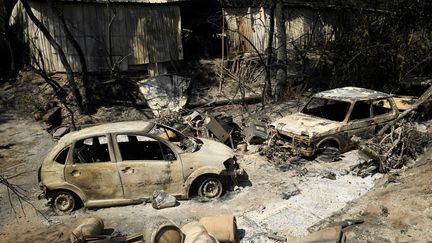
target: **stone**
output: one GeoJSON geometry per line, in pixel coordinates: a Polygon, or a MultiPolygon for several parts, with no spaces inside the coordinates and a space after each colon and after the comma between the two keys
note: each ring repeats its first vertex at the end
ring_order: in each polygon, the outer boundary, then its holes
{"type": "Polygon", "coordinates": [[[62,137],[63,136],[67,133],[68,133],[70,129],[68,128],[70,127],[61,127],[57,129],[56,130],[53,134],[53,137],[58,138],[62,137]]]}
{"type": "Polygon", "coordinates": [[[173,207],[177,205],[177,201],[175,197],[169,194],[162,190],[156,190],[158,191],[154,191],[152,197],[152,204],[153,208],[157,209],[161,209],[171,207],[173,207]]]}
{"type": "Polygon", "coordinates": [[[423,124],[415,124],[415,127],[418,132],[423,133],[427,133],[428,131],[427,126],[423,124]]]}
{"type": "Polygon", "coordinates": [[[327,171],[323,173],[322,178],[324,178],[332,180],[336,180],[336,175],[335,173],[330,171],[327,171]]]}
{"type": "Polygon", "coordinates": [[[283,188],[282,194],[282,198],[286,200],[292,197],[293,196],[300,194],[300,189],[294,184],[288,184],[290,185],[285,185],[283,188]]]}

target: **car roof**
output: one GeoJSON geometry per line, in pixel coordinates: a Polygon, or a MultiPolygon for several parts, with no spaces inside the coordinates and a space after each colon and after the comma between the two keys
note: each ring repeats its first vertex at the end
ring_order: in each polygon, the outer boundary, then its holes
{"type": "Polygon", "coordinates": [[[73,141],[87,137],[95,136],[108,133],[117,133],[140,132],[147,132],[154,127],[155,123],[147,121],[125,121],[123,122],[119,122],[107,123],[93,126],[84,128],[80,130],[69,133],[64,136],[60,139],[59,143],[69,143],[73,141]]]}
{"type": "Polygon", "coordinates": [[[344,87],[342,88],[338,88],[317,93],[312,97],[323,98],[332,99],[334,100],[353,101],[365,100],[385,98],[392,97],[389,94],[381,92],[363,88],[355,87],[344,87]]]}

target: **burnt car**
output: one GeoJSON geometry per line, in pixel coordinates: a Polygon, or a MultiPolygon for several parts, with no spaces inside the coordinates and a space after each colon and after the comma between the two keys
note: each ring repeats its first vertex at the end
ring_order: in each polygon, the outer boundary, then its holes
{"type": "Polygon", "coordinates": [[[276,121],[272,124],[285,146],[292,149],[306,157],[312,157],[320,154],[327,150],[337,151],[338,153],[347,151],[354,146],[350,138],[354,135],[359,137],[368,138],[373,136],[382,126],[398,117],[399,113],[392,95],[367,89],[354,87],[344,87],[321,92],[313,95],[300,112],[286,116],[276,121]]]}
{"type": "Polygon", "coordinates": [[[224,144],[211,140],[188,137],[174,129],[157,123],[141,121],[131,121],[105,124],[87,128],[67,134],[58,141],[58,143],[46,157],[39,170],[39,183],[43,191],[41,196],[49,200],[56,210],[62,212],[70,212],[81,203],[86,207],[98,207],[138,203],[150,199],[153,192],[157,190],[162,190],[181,199],[186,199],[195,194],[208,199],[219,198],[225,189],[229,178],[233,179],[242,172],[231,149],[224,144]]]}

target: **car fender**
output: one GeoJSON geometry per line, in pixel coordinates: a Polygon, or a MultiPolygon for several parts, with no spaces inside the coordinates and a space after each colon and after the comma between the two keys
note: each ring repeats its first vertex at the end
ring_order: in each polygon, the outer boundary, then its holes
{"type": "Polygon", "coordinates": [[[220,168],[213,166],[205,166],[196,170],[188,176],[188,177],[185,181],[184,185],[185,193],[189,198],[189,190],[191,186],[195,179],[202,175],[207,174],[214,174],[219,175],[225,170],[224,168],[220,168]]]}
{"type": "Polygon", "coordinates": [[[67,183],[51,183],[53,184],[45,185],[47,189],[47,194],[51,193],[49,192],[51,191],[64,190],[68,190],[76,194],[80,199],[85,206],[87,202],[87,198],[83,191],[74,185],[67,183]]]}

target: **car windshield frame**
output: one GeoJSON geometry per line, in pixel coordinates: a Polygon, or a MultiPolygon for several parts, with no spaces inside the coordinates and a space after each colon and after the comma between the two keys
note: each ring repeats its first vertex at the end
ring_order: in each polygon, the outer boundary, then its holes
{"type": "MultiPolygon", "coordinates": [[[[346,120],[349,114],[349,111],[352,105],[352,102],[344,100],[327,98],[323,97],[312,97],[305,105],[301,110],[301,113],[319,118],[328,120],[336,122],[342,122],[346,120]],[[319,106],[310,108],[307,107],[318,100],[319,101],[325,101],[325,104],[321,107],[329,106],[328,102],[332,102],[336,103],[330,105],[334,105],[337,103],[347,105],[344,107],[339,107],[339,109],[333,109],[336,110],[340,110],[340,108],[345,108],[344,116],[340,115],[337,119],[333,118],[331,118],[328,114],[327,116],[323,114],[323,110],[318,114],[317,115],[316,111],[310,111],[315,108],[319,108],[317,107],[319,106]]],[[[326,111],[329,113],[330,115],[330,111],[326,111]]]]}

